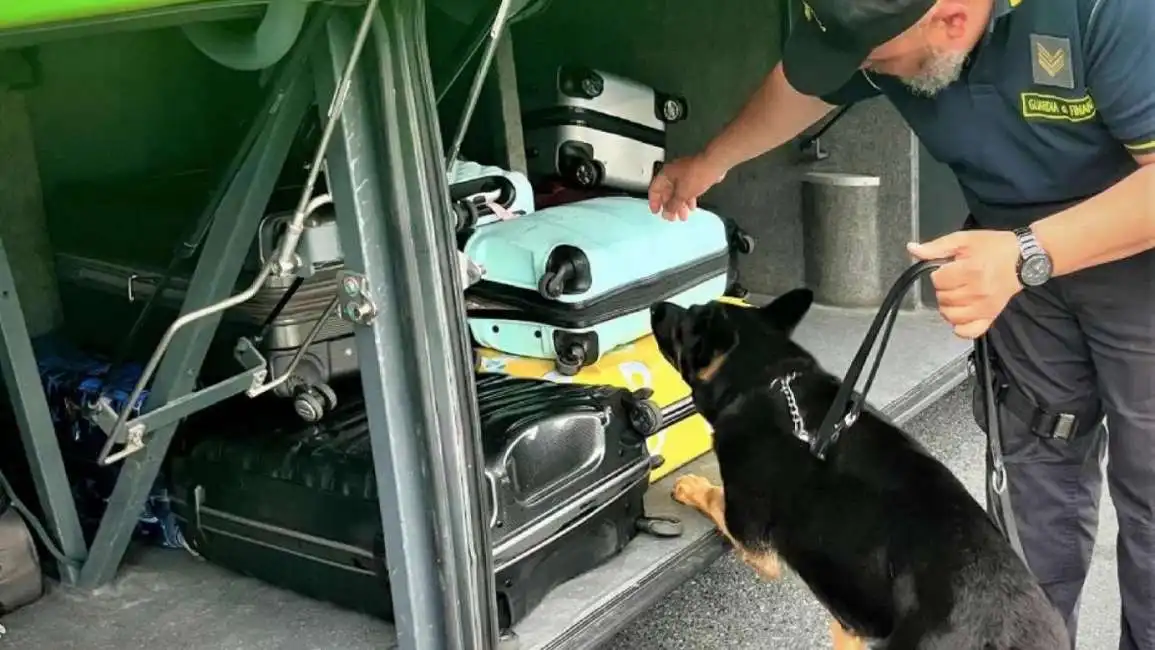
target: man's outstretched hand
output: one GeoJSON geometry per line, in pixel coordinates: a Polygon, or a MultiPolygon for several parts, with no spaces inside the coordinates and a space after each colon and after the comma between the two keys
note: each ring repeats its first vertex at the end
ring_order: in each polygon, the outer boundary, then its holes
{"type": "Polygon", "coordinates": [[[1017,239],[1012,232],[984,230],[968,230],[953,233],[923,244],[908,243],[908,251],[919,260],[954,258],[934,272],[930,276],[936,291],[939,311],[960,338],[973,339],[984,334],[1013,297],[1023,288],[1016,273],[1020,251],[1017,239]]]}
{"type": "Polygon", "coordinates": [[[665,164],[651,182],[649,189],[649,203],[651,211],[656,214],[660,212],[663,218],[670,221],[675,219],[685,221],[697,205],[698,198],[725,177],[726,170],[720,168],[702,154],[672,160],[665,164]]]}

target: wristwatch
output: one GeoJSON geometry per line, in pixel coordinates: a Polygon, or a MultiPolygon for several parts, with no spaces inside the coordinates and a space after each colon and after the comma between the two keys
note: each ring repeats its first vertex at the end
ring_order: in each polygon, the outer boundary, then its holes
{"type": "Polygon", "coordinates": [[[1020,255],[1017,265],[1017,274],[1020,282],[1027,287],[1036,287],[1044,284],[1051,278],[1053,271],[1053,264],[1050,256],[1040,245],[1030,227],[1014,229],[1020,248],[1020,255]]]}

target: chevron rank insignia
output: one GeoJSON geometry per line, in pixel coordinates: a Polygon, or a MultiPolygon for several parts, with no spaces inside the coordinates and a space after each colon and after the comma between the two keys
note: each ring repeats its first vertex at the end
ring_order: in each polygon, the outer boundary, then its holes
{"type": "Polygon", "coordinates": [[[1070,42],[1068,38],[1032,34],[1030,38],[1031,42],[1032,68],[1034,84],[1069,89],[1074,89],[1073,65],[1070,42]]]}

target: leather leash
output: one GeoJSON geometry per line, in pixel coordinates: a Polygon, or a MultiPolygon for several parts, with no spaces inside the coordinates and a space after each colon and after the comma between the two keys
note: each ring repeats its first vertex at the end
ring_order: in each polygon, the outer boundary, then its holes
{"type": "Polygon", "coordinates": [[[974,372],[976,379],[982,389],[988,441],[988,468],[986,484],[988,513],[996,525],[1022,560],[1028,562],[1022,547],[1013,507],[1010,500],[1001,439],[1001,425],[992,373],[992,365],[988,341],[985,335],[975,340],[974,372]]]}
{"type": "Polygon", "coordinates": [[[891,287],[864,338],[848,370],[832,404],[814,438],[811,448],[812,454],[823,460],[829,449],[839,438],[859,417],[884,355],[894,323],[901,307],[901,302],[920,276],[942,266],[950,261],[946,259],[919,261],[907,269],[891,287]],[[881,342],[862,392],[855,395],[854,389],[881,333],[881,342]]]}
{"type": "MultiPolygon", "coordinates": [[[[907,269],[891,287],[865,336],[811,445],[811,452],[820,459],[825,459],[827,453],[845,431],[856,422],[864,407],[865,401],[879,368],[903,299],[919,277],[951,261],[947,259],[919,261],[907,269]],[[862,391],[856,395],[854,389],[877,342],[878,350],[862,391]]],[[[983,335],[975,341],[975,374],[983,393],[987,423],[989,473],[986,481],[989,515],[1017,554],[1026,562],[1009,496],[1001,439],[1001,430],[995,396],[987,337],[983,335]]]]}

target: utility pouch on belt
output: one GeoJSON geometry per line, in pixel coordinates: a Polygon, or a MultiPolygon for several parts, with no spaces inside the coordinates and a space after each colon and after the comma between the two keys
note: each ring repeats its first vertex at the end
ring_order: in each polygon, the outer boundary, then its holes
{"type": "Polygon", "coordinates": [[[12,506],[4,490],[0,487],[0,616],[37,600],[43,594],[43,581],[36,548],[32,537],[23,519],[12,506]]]}
{"type": "MultiPolygon", "coordinates": [[[[1095,429],[1105,416],[1098,402],[1067,405],[1040,405],[1010,381],[992,351],[992,378],[995,401],[1001,410],[1011,415],[1025,425],[1031,433],[1041,438],[1061,440],[1070,440],[1095,429]]],[[[981,390],[975,390],[972,402],[975,421],[985,433],[989,433],[986,409],[981,390]]],[[[973,377],[975,357],[972,351],[968,364],[973,377]]]]}

